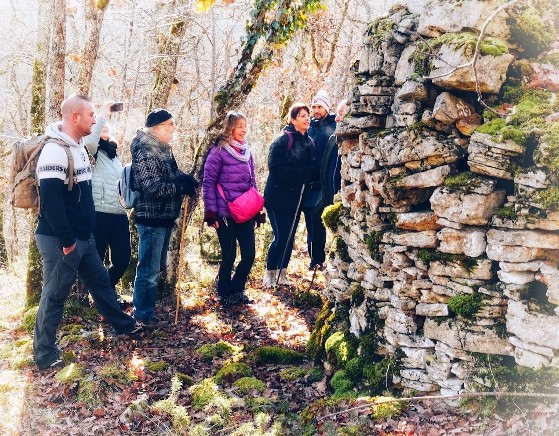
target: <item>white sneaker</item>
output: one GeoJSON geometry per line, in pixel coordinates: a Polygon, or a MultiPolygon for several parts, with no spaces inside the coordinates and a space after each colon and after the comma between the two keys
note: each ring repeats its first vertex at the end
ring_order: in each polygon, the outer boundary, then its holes
{"type": "Polygon", "coordinates": [[[264,288],[272,288],[276,286],[277,279],[278,275],[278,270],[266,270],[265,275],[263,279],[263,284],[264,288]]]}
{"type": "Polygon", "coordinates": [[[289,280],[287,276],[287,270],[288,269],[284,268],[280,270],[279,275],[279,279],[278,284],[284,286],[291,286],[291,282],[289,280]]]}

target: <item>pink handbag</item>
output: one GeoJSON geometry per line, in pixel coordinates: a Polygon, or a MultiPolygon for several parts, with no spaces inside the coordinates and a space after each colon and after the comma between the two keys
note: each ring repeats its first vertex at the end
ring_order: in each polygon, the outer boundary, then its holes
{"type": "Polygon", "coordinates": [[[217,189],[222,198],[226,201],[229,210],[233,219],[237,223],[244,223],[255,217],[263,208],[264,204],[264,199],[260,193],[253,187],[252,187],[238,197],[232,202],[226,200],[222,187],[218,182],[217,189]]]}

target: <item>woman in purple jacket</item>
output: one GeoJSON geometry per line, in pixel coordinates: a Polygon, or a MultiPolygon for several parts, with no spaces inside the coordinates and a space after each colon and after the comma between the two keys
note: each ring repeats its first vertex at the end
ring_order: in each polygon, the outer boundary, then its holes
{"type": "Polygon", "coordinates": [[[226,116],[224,127],[209,153],[204,168],[203,193],[205,213],[204,220],[208,225],[216,229],[221,249],[222,259],[219,269],[218,276],[217,290],[222,306],[228,307],[238,304],[249,304],[253,302],[245,293],[244,288],[255,258],[255,243],[254,226],[265,222],[265,216],[262,212],[254,218],[244,223],[237,223],[232,219],[225,199],[230,202],[234,200],[252,187],[256,187],[254,160],[246,140],[247,128],[246,118],[240,113],[230,111],[226,116]],[[241,258],[232,277],[231,276],[236,256],[238,242],[240,250],[241,258]],[[219,193],[217,187],[218,182],[223,190],[225,200],[219,193]]]}

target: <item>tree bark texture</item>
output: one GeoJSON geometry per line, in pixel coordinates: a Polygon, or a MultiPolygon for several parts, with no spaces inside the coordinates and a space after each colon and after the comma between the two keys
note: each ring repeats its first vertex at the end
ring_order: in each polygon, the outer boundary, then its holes
{"type": "Polygon", "coordinates": [[[86,27],[86,36],[85,43],[80,61],[80,65],[78,73],[77,86],[77,90],[78,94],[89,95],[94,68],[98,55],[100,40],[100,36],[105,12],[110,0],[101,1],[89,0],[86,6],[86,15],[85,19],[86,27]]]}
{"type": "MultiPolygon", "coordinates": [[[[171,89],[176,79],[177,64],[186,27],[186,21],[184,17],[178,19],[170,25],[168,36],[160,36],[159,45],[159,56],[155,68],[155,81],[149,97],[147,112],[149,112],[155,108],[160,107],[166,107],[167,105],[171,89]]],[[[174,1],[172,6],[178,6],[181,2],[174,1]]]]}
{"type": "Polygon", "coordinates": [[[50,39],[49,52],[49,58],[47,74],[47,103],[46,120],[47,124],[60,119],[60,106],[64,98],[65,65],[66,49],[66,0],[53,0],[51,9],[52,25],[52,31],[50,39]]]}
{"type": "MultiPolygon", "coordinates": [[[[51,0],[38,0],[38,33],[36,51],[36,56],[33,64],[32,89],[30,112],[30,132],[33,134],[39,134],[44,133],[46,125],[46,107],[45,107],[47,95],[46,88],[49,47],[51,36],[51,26],[54,16],[52,13],[54,4],[51,0]]],[[[26,278],[26,306],[30,307],[38,304],[40,297],[42,285],[42,262],[36,244],[33,231],[36,225],[36,218],[33,223],[28,246],[28,262],[26,278]]],[[[13,236],[17,239],[17,234],[13,236]]],[[[13,217],[15,223],[15,214],[13,217]]]]}

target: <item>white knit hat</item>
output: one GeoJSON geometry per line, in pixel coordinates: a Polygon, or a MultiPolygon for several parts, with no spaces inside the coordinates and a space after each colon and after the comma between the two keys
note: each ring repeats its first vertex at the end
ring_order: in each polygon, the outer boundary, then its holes
{"type": "Polygon", "coordinates": [[[327,92],[324,90],[319,90],[312,100],[311,107],[315,105],[317,105],[321,106],[325,108],[327,112],[330,112],[330,109],[332,105],[329,97],[327,92]]]}

